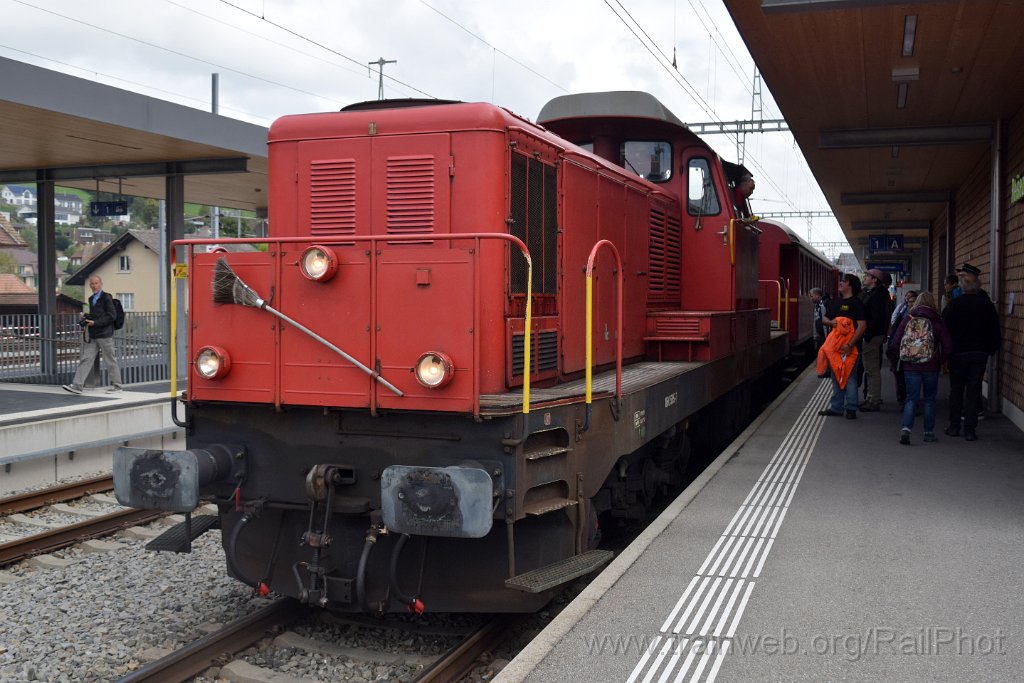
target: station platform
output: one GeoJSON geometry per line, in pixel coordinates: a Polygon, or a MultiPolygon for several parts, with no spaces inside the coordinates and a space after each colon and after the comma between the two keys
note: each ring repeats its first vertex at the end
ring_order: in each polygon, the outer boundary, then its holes
{"type": "Polygon", "coordinates": [[[170,390],[168,381],[125,386],[124,391],[106,394],[105,388],[88,389],[81,395],[71,394],[58,386],[0,383],[0,494],[80,475],[110,470],[113,450],[122,445],[162,448],[176,441],[183,443],[184,431],[173,423],[170,412],[170,390]]]}
{"type": "Polygon", "coordinates": [[[899,445],[899,413],[889,372],[883,372],[883,409],[850,419],[817,415],[828,404],[831,382],[817,378],[811,367],[496,677],[500,683],[575,680],[657,683],[691,681],[1018,681],[1024,662],[1024,431],[999,414],[979,422],[977,442],[945,436],[949,378],[940,381],[936,443],[922,443],[922,417],[917,418],[911,445],[899,445]]]}

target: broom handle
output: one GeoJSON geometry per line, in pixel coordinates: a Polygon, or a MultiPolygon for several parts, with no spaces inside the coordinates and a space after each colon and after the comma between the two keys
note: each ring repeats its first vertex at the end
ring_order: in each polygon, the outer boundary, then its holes
{"type": "Polygon", "coordinates": [[[399,389],[385,379],[377,372],[366,366],[330,342],[308,328],[266,304],[261,298],[257,304],[265,310],[275,315],[329,348],[353,364],[394,393],[400,397],[404,395],[399,389]]]}

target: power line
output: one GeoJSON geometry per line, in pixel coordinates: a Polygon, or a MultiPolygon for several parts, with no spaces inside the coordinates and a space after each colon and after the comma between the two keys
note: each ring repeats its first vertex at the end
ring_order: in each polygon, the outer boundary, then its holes
{"type": "Polygon", "coordinates": [[[438,14],[443,18],[489,47],[494,51],[504,56],[508,59],[522,68],[535,75],[562,91],[568,93],[568,89],[555,82],[516,59],[506,52],[493,45],[485,39],[467,28],[440,10],[434,7],[423,0],[419,0],[421,4],[438,14]]]}
{"type": "MultiPolygon", "coordinates": [[[[226,5],[288,33],[298,38],[355,64],[362,66],[361,62],[309,38],[280,24],[267,19],[264,17],[232,3],[227,0],[220,0],[220,2],[226,5]]],[[[399,84],[425,96],[432,99],[437,99],[436,97],[409,84],[389,76],[388,80],[399,84]]]]}
{"type": "Polygon", "coordinates": [[[264,82],[289,90],[313,97],[325,99],[320,95],[241,71],[230,67],[189,55],[174,49],[161,46],[142,39],[115,31],[105,27],[98,26],[82,19],[75,19],[63,14],[30,3],[23,0],[12,0],[22,5],[60,18],[81,25],[150,47],[162,50],[169,53],[223,70],[264,82]]]}

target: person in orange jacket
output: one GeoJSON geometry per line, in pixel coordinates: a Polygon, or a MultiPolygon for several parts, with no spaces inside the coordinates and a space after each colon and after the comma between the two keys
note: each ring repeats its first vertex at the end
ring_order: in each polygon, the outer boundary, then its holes
{"type": "Polygon", "coordinates": [[[840,363],[839,367],[844,373],[845,381],[841,383],[838,371],[832,371],[832,395],[829,407],[818,412],[822,416],[836,416],[845,413],[847,419],[856,419],[857,415],[859,386],[857,378],[856,363],[859,359],[859,343],[867,327],[865,307],[859,296],[861,286],[860,279],[852,273],[846,273],[841,278],[838,287],[838,296],[830,302],[823,321],[824,326],[832,330],[824,343],[839,354],[840,363]],[[837,334],[840,319],[848,319],[853,328],[852,335],[847,338],[840,336],[833,340],[833,336],[837,334]],[[854,366],[846,370],[848,363],[854,366]]]}
{"type": "Polygon", "coordinates": [[[819,377],[826,377],[830,373],[844,391],[848,380],[853,373],[859,354],[858,349],[851,345],[856,328],[852,320],[845,317],[838,317],[836,321],[836,325],[833,331],[828,336],[818,353],[816,369],[819,377]]]}

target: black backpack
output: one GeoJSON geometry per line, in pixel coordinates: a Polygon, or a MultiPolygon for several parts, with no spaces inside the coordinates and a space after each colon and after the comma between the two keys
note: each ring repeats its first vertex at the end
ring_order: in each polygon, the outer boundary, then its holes
{"type": "Polygon", "coordinates": [[[113,297],[112,300],[115,312],[115,317],[114,326],[117,331],[123,328],[125,320],[125,315],[123,307],[119,299],[113,297]]]}

